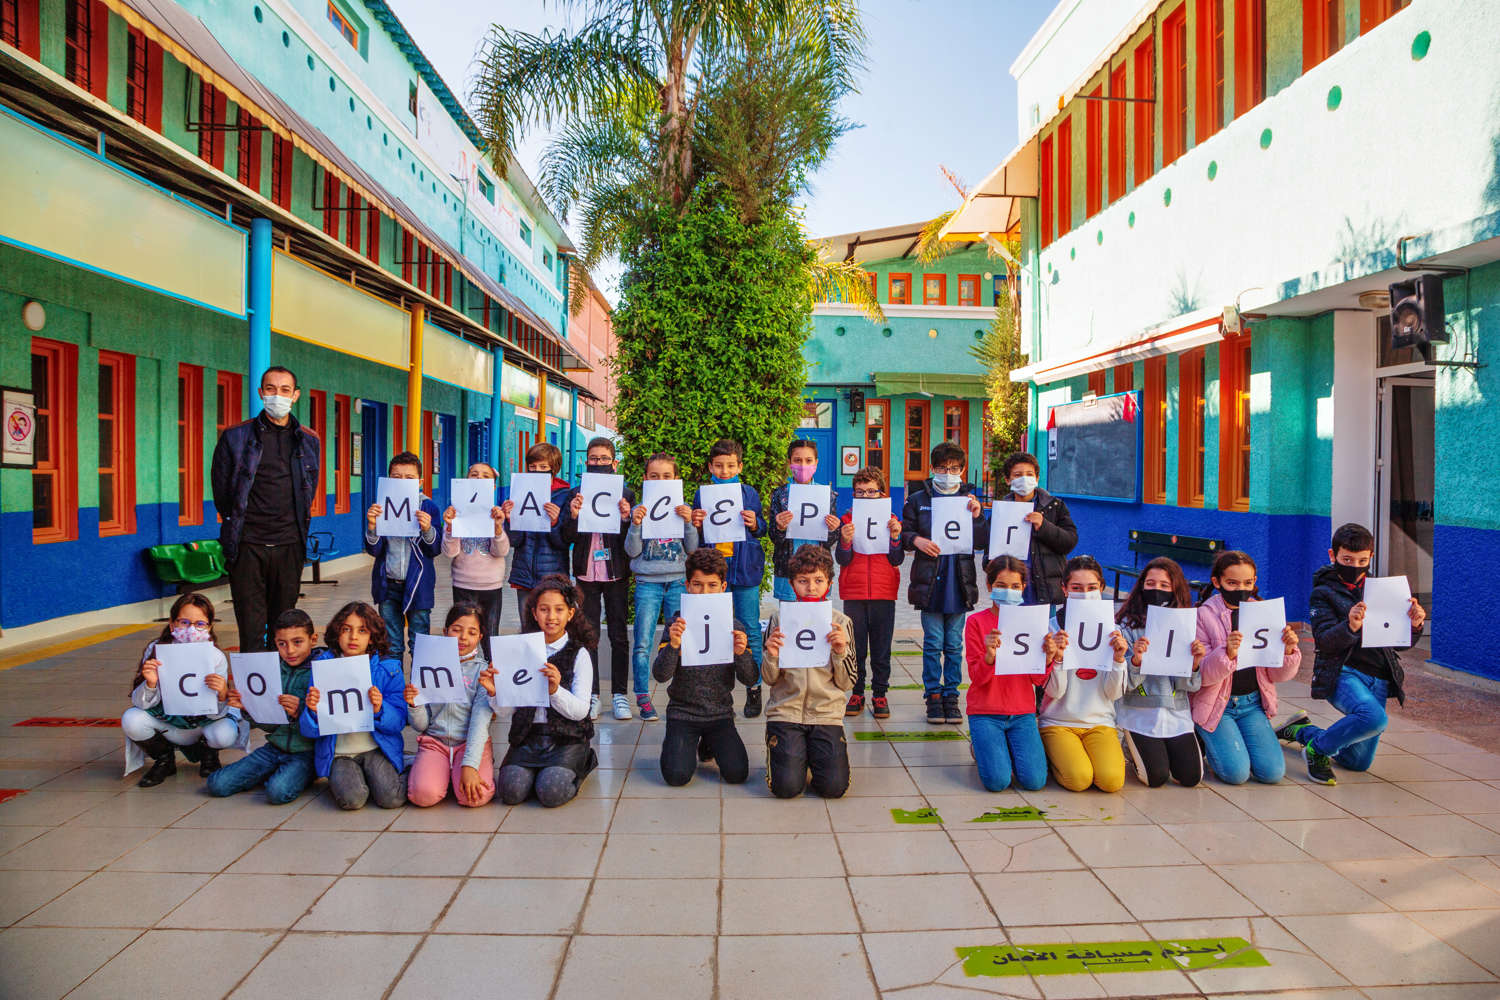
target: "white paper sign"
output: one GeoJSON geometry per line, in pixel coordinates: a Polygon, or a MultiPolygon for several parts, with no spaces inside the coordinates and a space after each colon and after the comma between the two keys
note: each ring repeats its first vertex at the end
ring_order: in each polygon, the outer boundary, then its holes
{"type": "Polygon", "coordinates": [[[622,524],[619,507],[623,495],[624,475],[585,472],[581,477],[580,494],[584,499],[577,518],[578,531],[586,533],[621,534],[622,524]]]}
{"type": "MultiPolygon", "coordinates": [[[[1191,646],[1196,637],[1196,609],[1187,609],[1147,606],[1144,635],[1149,644],[1146,653],[1142,655],[1140,674],[1184,677],[1192,676],[1192,657],[1191,646]]],[[[1127,656],[1134,655],[1129,650],[1127,656]]]]}
{"type": "Polygon", "coordinates": [[[1259,601],[1242,601],[1238,609],[1239,630],[1243,636],[1237,658],[1237,668],[1260,667],[1274,668],[1282,665],[1285,650],[1280,636],[1286,625],[1283,598],[1259,601]]]}
{"type": "Polygon", "coordinates": [[[701,508],[707,512],[701,529],[704,543],[712,544],[741,542],[747,538],[743,518],[743,489],[740,483],[703,485],[700,489],[701,508]]]}
{"type": "Polygon", "coordinates": [[[877,498],[857,498],[853,500],[851,519],[854,528],[853,549],[855,553],[884,555],[889,553],[891,545],[889,522],[892,515],[891,499],[887,497],[877,498]]]}
{"type": "Polygon", "coordinates": [[[379,477],[377,484],[377,493],[382,510],[376,524],[376,535],[388,537],[416,537],[421,533],[416,516],[420,506],[420,481],[413,479],[400,479],[379,477]]]}
{"type": "Polygon", "coordinates": [[[965,496],[933,497],[931,509],[932,539],[938,544],[942,555],[973,555],[973,519],[968,506],[970,497],[965,496]]]}
{"type": "Polygon", "coordinates": [[[728,592],[715,594],[682,594],[680,612],[686,626],[681,642],[681,666],[699,666],[729,663],[733,660],[733,616],[732,595],[728,592]]]}
{"type": "Polygon", "coordinates": [[[418,633],[415,637],[415,645],[412,656],[410,681],[418,690],[416,705],[442,704],[469,701],[470,694],[466,691],[459,661],[458,638],[446,635],[438,636],[418,633]]]}
{"type": "Polygon", "coordinates": [[[646,515],[641,527],[643,540],[683,540],[686,524],[676,512],[677,507],[683,505],[683,482],[679,479],[669,480],[645,480],[643,484],[642,503],[646,510],[646,515]]]}
{"type": "Polygon", "coordinates": [[[823,485],[794,483],[789,486],[788,509],[794,515],[786,531],[786,537],[790,539],[826,542],[829,532],[824,520],[831,510],[831,497],[829,488],[823,485]]]}
{"type": "Polygon", "coordinates": [[[827,601],[819,602],[784,601],[779,604],[778,626],[784,638],[778,662],[782,669],[812,668],[825,667],[830,663],[831,651],[827,637],[832,628],[832,603],[827,601]]]}
{"type": "Polygon", "coordinates": [[[1010,501],[995,501],[990,512],[991,523],[987,557],[993,559],[1000,555],[1010,555],[1025,562],[1029,557],[1033,526],[1025,517],[1034,512],[1034,505],[1028,502],[1010,501]]]}
{"type": "Polygon", "coordinates": [[[372,686],[368,654],[313,661],[312,666],[312,687],[318,688],[320,699],[316,711],[319,733],[324,736],[374,731],[374,712],[369,700],[369,690],[372,686]]]}
{"type": "Polygon", "coordinates": [[[255,722],[265,725],[276,725],[288,723],[288,716],[277,700],[283,695],[279,654],[272,652],[230,653],[230,660],[234,686],[238,692],[245,710],[255,722]]]}
{"type": "Polygon", "coordinates": [[[1049,630],[1050,607],[1046,605],[1017,606],[1002,605],[997,607],[998,619],[997,628],[1001,635],[1001,643],[996,652],[994,668],[997,675],[1015,674],[1030,675],[1045,673],[1046,659],[1043,643],[1049,630]]]}
{"type": "Polygon", "coordinates": [[[211,642],[195,643],[158,643],[154,648],[154,657],[162,663],[158,673],[158,688],[162,697],[163,710],[168,715],[191,716],[214,715],[218,710],[218,695],[204,683],[206,676],[216,672],[215,668],[222,655],[211,642]]]}
{"type": "Polygon", "coordinates": [[[495,677],[496,693],[494,702],[497,707],[544,708],[550,704],[549,681],[540,671],[546,662],[546,639],[540,631],[522,634],[490,637],[491,662],[497,670],[495,677]]]}
{"type": "Polygon", "coordinates": [[[544,508],[551,500],[552,475],[545,473],[516,473],[511,476],[510,496],[513,506],[509,519],[512,531],[533,532],[549,532],[553,525],[544,508]]]}
{"type": "Polygon", "coordinates": [[[1066,602],[1064,615],[1068,640],[1062,665],[1064,670],[1073,671],[1081,669],[1109,670],[1114,668],[1114,652],[1110,644],[1110,635],[1115,630],[1113,602],[1109,600],[1069,597],[1066,602]]]}
{"type": "Polygon", "coordinates": [[[1411,594],[1408,579],[1402,576],[1376,578],[1366,577],[1363,590],[1364,600],[1367,608],[1360,635],[1363,648],[1406,648],[1412,644],[1412,624],[1409,616],[1411,594]]]}
{"type": "Polygon", "coordinates": [[[489,538],[495,535],[495,526],[490,513],[495,504],[495,480],[482,478],[472,479],[463,478],[451,480],[451,505],[456,512],[449,534],[456,538],[489,538]]]}

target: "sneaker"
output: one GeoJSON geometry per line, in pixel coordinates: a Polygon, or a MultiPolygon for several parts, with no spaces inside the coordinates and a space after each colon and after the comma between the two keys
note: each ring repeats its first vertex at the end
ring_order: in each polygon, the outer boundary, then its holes
{"type": "Polygon", "coordinates": [[[761,715],[762,709],[762,690],[760,685],[756,685],[747,689],[744,711],[744,718],[755,718],[761,715]]]}
{"type": "Polygon", "coordinates": [[[846,717],[862,715],[865,699],[863,694],[852,694],[848,700],[845,713],[846,717]]]}
{"type": "Polygon", "coordinates": [[[1283,742],[1300,744],[1302,741],[1297,737],[1301,730],[1310,725],[1310,719],[1306,713],[1299,713],[1293,719],[1275,731],[1276,738],[1283,742]]]}
{"type": "Polygon", "coordinates": [[[949,724],[963,724],[964,716],[959,706],[958,695],[943,696],[942,701],[945,722],[949,724]]]}
{"type": "Polygon", "coordinates": [[[932,694],[926,698],[926,721],[931,724],[945,724],[946,718],[940,694],[932,694]]]}
{"type": "Polygon", "coordinates": [[[890,710],[888,700],[886,696],[874,696],[871,701],[872,711],[872,716],[878,720],[890,719],[890,710]]]}
{"type": "Polygon", "coordinates": [[[631,710],[627,696],[623,694],[614,694],[612,700],[613,716],[616,721],[626,721],[632,719],[633,715],[631,710]]]}
{"type": "Polygon", "coordinates": [[[638,695],[636,700],[639,717],[644,721],[657,721],[659,717],[648,695],[638,695]]]}
{"type": "Polygon", "coordinates": [[[1303,750],[1303,755],[1306,762],[1309,779],[1313,782],[1332,786],[1336,784],[1336,779],[1331,766],[1331,758],[1317,751],[1310,745],[1304,745],[1303,750]]]}
{"type": "Polygon", "coordinates": [[[205,746],[202,752],[202,757],[199,764],[199,775],[206,778],[221,769],[221,764],[218,750],[210,747],[205,746]]]}
{"type": "Polygon", "coordinates": [[[708,740],[700,738],[700,742],[697,749],[697,757],[700,762],[706,763],[714,760],[714,754],[711,745],[708,740]]]}
{"type": "Polygon", "coordinates": [[[591,697],[589,718],[592,720],[599,720],[601,713],[601,703],[598,694],[591,697]]]}

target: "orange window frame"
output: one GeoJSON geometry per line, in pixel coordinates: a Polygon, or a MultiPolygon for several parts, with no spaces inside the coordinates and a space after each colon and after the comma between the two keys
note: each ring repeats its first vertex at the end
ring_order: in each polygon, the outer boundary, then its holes
{"type": "Polygon", "coordinates": [[[866,402],[865,420],[864,449],[865,464],[880,469],[889,484],[890,444],[890,402],[886,400],[870,400],[866,402]]]}
{"type": "Polygon", "coordinates": [[[1219,350],[1220,366],[1220,442],[1219,507],[1224,510],[1249,511],[1250,501],[1251,432],[1250,415],[1251,336],[1245,333],[1221,341],[1219,350]]]}
{"type": "Polygon", "coordinates": [[[72,344],[40,338],[31,338],[32,390],[36,407],[36,459],[33,469],[33,544],[76,540],[78,536],[77,447],[77,346],[72,344]],[[39,492],[38,479],[48,483],[47,525],[36,526],[35,502],[39,492]],[[46,370],[38,372],[39,360],[46,370]]]}
{"type": "Polygon", "coordinates": [[[968,454],[969,404],[967,400],[946,400],[943,404],[943,439],[956,445],[968,454]]]}
{"type": "Polygon", "coordinates": [[[888,275],[887,290],[888,304],[900,304],[907,305],[911,304],[911,273],[890,273],[888,275]],[[898,284],[902,290],[898,293],[898,284]]]}
{"type": "Polygon", "coordinates": [[[1224,0],[1196,0],[1197,55],[1196,66],[1195,141],[1201,143],[1221,129],[1224,123],[1225,53],[1226,42],[1224,0]]]}
{"type": "Polygon", "coordinates": [[[1188,44],[1185,6],[1180,6],[1162,22],[1162,84],[1161,91],[1163,122],[1163,166],[1169,165],[1187,151],[1187,84],[1188,44]]]}
{"type": "Polygon", "coordinates": [[[404,427],[404,407],[399,404],[393,404],[392,417],[392,455],[406,451],[404,427]]]}
{"type": "Polygon", "coordinates": [[[1040,245],[1045,248],[1054,239],[1053,216],[1055,199],[1054,192],[1054,171],[1053,138],[1049,135],[1040,142],[1040,205],[1039,209],[1041,230],[1040,245]]]}
{"type": "Polygon", "coordinates": [[[1127,363],[1113,367],[1113,393],[1133,391],[1134,387],[1134,364],[1127,363]]]}
{"type": "Polygon", "coordinates": [[[309,390],[309,414],[308,429],[319,442],[319,465],[315,491],[311,503],[310,512],[312,516],[324,516],[327,512],[326,495],[326,476],[328,448],[327,443],[327,395],[326,390],[309,390]]]}
{"type": "Polygon", "coordinates": [[[202,524],[203,519],[204,486],[203,463],[203,368],[180,362],[177,373],[178,387],[177,440],[178,504],[179,508],[178,523],[181,526],[202,524]]]}
{"type": "Polygon", "coordinates": [[[1303,0],[1303,72],[1308,71],[1337,52],[1342,47],[1344,32],[1344,15],[1343,0],[1303,0]]]}
{"type": "Polygon", "coordinates": [[[351,397],[345,394],[335,394],[334,410],[335,414],[335,441],[333,451],[335,462],[335,514],[349,513],[351,507],[351,464],[352,458],[351,415],[352,406],[351,397]]]}
{"type": "Polygon", "coordinates": [[[930,401],[925,400],[906,400],[905,405],[905,422],[903,444],[903,479],[908,480],[926,479],[929,473],[928,437],[930,433],[930,401]],[[913,430],[919,431],[918,439],[913,439],[913,430]]]}
{"type": "Polygon", "coordinates": [[[229,427],[236,425],[244,420],[243,409],[242,377],[238,373],[220,370],[216,376],[216,439],[229,427]]]}
{"type": "Polygon", "coordinates": [[[1360,33],[1364,34],[1378,25],[1391,16],[1410,5],[1410,0],[1360,0],[1360,33]]]}
{"type": "Polygon", "coordinates": [[[1102,396],[1106,395],[1106,375],[1105,370],[1101,369],[1095,371],[1089,372],[1087,376],[1087,392],[1096,396],[1102,396]]]}
{"type": "Polygon", "coordinates": [[[326,12],[326,16],[337,32],[353,47],[357,50],[359,49],[359,31],[354,26],[335,5],[332,0],[328,0],[326,12]]]}
{"type": "Polygon", "coordinates": [[[1059,123],[1055,136],[1057,143],[1056,151],[1057,165],[1056,206],[1057,229],[1059,237],[1072,230],[1072,131],[1071,114],[1059,123]]]}
{"type": "Polygon", "coordinates": [[[1143,503],[1166,504],[1166,432],[1167,410],[1166,385],[1166,357],[1148,358],[1144,363],[1143,401],[1141,408],[1143,423],[1143,503]]]}
{"type": "Polygon", "coordinates": [[[1103,86],[1094,88],[1090,95],[1092,99],[1085,102],[1085,218],[1092,217],[1103,208],[1104,168],[1104,111],[1103,86]]]}
{"type": "MultiPolygon", "coordinates": [[[[1125,101],[1116,100],[1109,102],[1108,126],[1107,199],[1110,204],[1123,197],[1127,187],[1126,166],[1127,140],[1126,134],[1127,106],[1125,101]]],[[[1111,71],[1109,90],[1111,96],[1117,98],[1126,97],[1128,64],[1122,63],[1111,71]]]]}
{"type": "Polygon", "coordinates": [[[947,274],[923,274],[923,305],[946,305],[947,274]]]}
{"type": "Polygon", "coordinates": [[[1200,347],[1183,353],[1179,356],[1178,461],[1178,505],[1184,507],[1200,507],[1204,506],[1205,452],[1205,390],[1206,350],[1200,347]]]}
{"type": "Polygon", "coordinates": [[[1266,71],[1266,50],[1265,39],[1266,21],[1265,0],[1235,0],[1235,36],[1234,51],[1235,73],[1235,116],[1242,115],[1263,101],[1265,97],[1266,71]]]}
{"type": "Polygon", "coordinates": [[[7,0],[3,8],[5,16],[3,26],[0,36],[6,44],[12,45],[33,59],[40,59],[40,47],[39,0],[7,0]]]}
{"type": "Polygon", "coordinates": [[[98,359],[100,396],[98,400],[99,443],[98,472],[100,482],[99,533],[101,537],[136,533],[135,498],[135,356],[100,350],[98,359]],[[110,482],[111,501],[106,509],[104,501],[104,482],[107,477],[110,482]],[[103,392],[107,387],[110,399],[107,410],[103,392]]]}
{"type": "MultiPolygon", "coordinates": [[[[1155,122],[1156,104],[1143,101],[1135,104],[1134,135],[1134,167],[1133,186],[1140,186],[1154,173],[1155,155],[1155,122]]],[[[1135,49],[1133,54],[1134,86],[1134,97],[1142,99],[1155,98],[1159,93],[1155,78],[1155,37],[1149,34],[1135,49]]]]}
{"type": "Polygon", "coordinates": [[[872,299],[878,299],[878,277],[876,273],[872,272],[866,272],[865,274],[868,284],[870,295],[872,299]]]}
{"type": "Polygon", "coordinates": [[[422,440],[421,444],[422,474],[423,492],[428,496],[432,495],[432,481],[436,470],[437,460],[436,450],[433,439],[434,415],[432,411],[422,411],[422,440]]]}
{"type": "Polygon", "coordinates": [[[957,279],[958,305],[978,307],[980,303],[980,276],[976,274],[959,274],[957,279]]]}

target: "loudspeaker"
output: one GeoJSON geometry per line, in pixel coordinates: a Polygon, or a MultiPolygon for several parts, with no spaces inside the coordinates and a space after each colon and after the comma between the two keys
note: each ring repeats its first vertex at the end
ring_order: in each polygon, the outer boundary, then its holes
{"type": "Polygon", "coordinates": [[[1434,343],[1447,343],[1450,339],[1446,327],[1441,276],[1424,274],[1407,281],[1395,283],[1389,286],[1392,347],[1397,349],[1434,343]]]}
{"type": "Polygon", "coordinates": [[[851,414],[856,414],[863,413],[865,409],[866,398],[863,390],[855,389],[850,391],[849,400],[849,406],[851,414]]]}

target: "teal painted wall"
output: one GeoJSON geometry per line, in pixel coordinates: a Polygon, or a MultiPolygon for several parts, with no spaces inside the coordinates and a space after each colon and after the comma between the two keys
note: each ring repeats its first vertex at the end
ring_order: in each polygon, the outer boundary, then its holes
{"type": "Polygon", "coordinates": [[[1500,451],[1493,444],[1500,439],[1500,370],[1492,360],[1500,342],[1500,262],[1476,269],[1466,278],[1450,278],[1444,281],[1444,300],[1452,342],[1437,348],[1441,360],[1478,360],[1486,366],[1477,369],[1439,368],[1436,377],[1435,475],[1436,517],[1438,524],[1489,529],[1500,528],[1500,451]]]}

